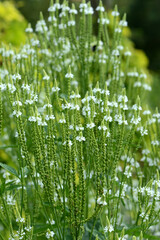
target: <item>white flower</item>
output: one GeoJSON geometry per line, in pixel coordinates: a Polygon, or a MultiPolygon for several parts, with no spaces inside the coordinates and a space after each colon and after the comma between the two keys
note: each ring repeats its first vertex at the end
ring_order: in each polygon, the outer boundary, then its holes
{"type": "Polygon", "coordinates": [[[157,140],[155,140],[150,143],[154,146],[159,146],[160,144],[160,142],[157,140]]]}
{"type": "Polygon", "coordinates": [[[7,195],[7,200],[6,198],[7,205],[15,205],[16,201],[14,200],[12,195],[7,195]]]}
{"type": "Polygon", "coordinates": [[[151,152],[147,149],[143,149],[142,152],[142,154],[147,155],[151,152]]]}
{"type": "MultiPolygon", "coordinates": [[[[69,140],[68,145],[71,147],[73,143],[72,144],[71,140],[69,140]]],[[[65,145],[66,145],[67,142],[66,141],[62,144],[65,145]]]]}
{"type": "Polygon", "coordinates": [[[69,21],[68,21],[67,25],[70,26],[75,26],[76,24],[77,23],[73,20],[69,21]]]}
{"type": "Polygon", "coordinates": [[[28,120],[28,121],[32,122],[36,122],[37,120],[38,119],[34,116],[30,116],[28,120]]]}
{"type": "Polygon", "coordinates": [[[59,23],[59,29],[66,29],[67,25],[66,27],[66,24],[61,23],[60,25],[59,23]]]}
{"type": "Polygon", "coordinates": [[[0,84],[0,89],[2,92],[5,91],[7,86],[5,85],[7,84],[0,84]]]}
{"type": "Polygon", "coordinates": [[[50,12],[55,12],[57,8],[58,10],[62,7],[61,6],[59,3],[55,3],[54,5],[49,7],[48,10],[50,12]]]}
{"type": "Polygon", "coordinates": [[[107,205],[107,202],[106,201],[101,199],[101,198],[100,196],[97,200],[97,204],[105,206],[107,205]]]}
{"type": "Polygon", "coordinates": [[[140,116],[136,118],[133,116],[130,122],[134,124],[134,125],[138,125],[141,121],[141,117],[140,116]]]}
{"type": "Polygon", "coordinates": [[[16,219],[16,222],[21,223],[25,223],[25,219],[20,217],[16,219]]]}
{"type": "Polygon", "coordinates": [[[24,230],[28,232],[29,232],[33,229],[32,228],[30,225],[29,227],[25,227],[24,230]]]}
{"type": "Polygon", "coordinates": [[[117,48],[119,50],[123,50],[125,48],[121,45],[118,45],[117,48]]]}
{"type": "Polygon", "coordinates": [[[22,112],[18,110],[14,110],[13,112],[13,116],[14,114],[17,118],[18,117],[22,115],[22,112]]]}
{"type": "Polygon", "coordinates": [[[74,95],[70,95],[70,99],[79,98],[81,98],[80,94],[72,94],[74,95]]]}
{"type": "Polygon", "coordinates": [[[60,118],[59,123],[66,123],[66,120],[65,119],[61,119],[60,118]]]}
{"type": "Polygon", "coordinates": [[[98,129],[101,130],[106,131],[107,129],[107,127],[105,126],[98,126],[98,129]]]}
{"type": "Polygon", "coordinates": [[[114,16],[115,17],[120,15],[121,14],[117,11],[112,11],[112,16],[114,16]]]}
{"type": "Polygon", "coordinates": [[[137,111],[138,110],[142,110],[142,107],[137,105],[138,104],[134,104],[132,107],[132,109],[137,111]]]}
{"type": "Polygon", "coordinates": [[[56,92],[60,91],[60,88],[58,87],[53,87],[52,90],[52,92],[56,92]]]}
{"type": "Polygon", "coordinates": [[[69,12],[71,14],[78,14],[78,11],[75,9],[70,9],[69,12]]]}
{"type": "Polygon", "coordinates": [[[83,10],[88,8],[88,5],[86,3],[82,3],[79,5],[80,11],[81,13],[83,10]]]}
{"type": "Polygon", "coordinates": [[[81,136],[77,136],[76,139],[77,141],[81,142],[86,140],[85,137],[81,136]]]}
{"type": "Polygon", "coordinates": [[[46,22],[43,20],[39,20],[36,25],[36,32],[38,32],[42,33],[46,31],[48,31],[48,27],[46,26],[46,22]]]}
{"type": "Polygon", "coordinates": [[[110,224],[110,225],[105,227],[104,230],[104,232],[113,232],[114,230],[113,226],[110,224]]]}
{"type": "Polygon", "coordinates": [[[107,121],[112,122],[112,117],[110,116],[106,116],[108,115],[104,116],[104,120],[107,121]]]}
{"type": "Polygon", "coordinates": [[[156,118],[160,118],[160,113],[157,113],[153,114],[153,117],[156,118]]]}
{"type": "Polygon", "coordinates": [[[71,73],[67,73],[65,76],[65,78],[73,78],[75,76],[71,73]]]}
{"type": "Polygon", "coordinates": [[[50,120],[54,120],[55,118],[55,116],[53,115],[46,115],[45,119],[46,121],[50,120]]]}
{"type": "Polygon", "coordinates": [[[96,11],[104,12],[105,10],[106,9],[102,6],[98,6],[96,9],[96,11]]]}
{"type": "Polygon", "coordinates": [[[94,14],[94,11],[92,7],[88,7],[84,9],[84,13],[87,15],[92,14],[94,14]]]}
{"type": "Polygon", "coordinates": [[[51,78],[47,75],[46,74],[43,78],[43,80],[49,80],[51,78]]]}
{"type": "Polygon", "coordinates": [[[29,105],[27,104],[31,105],[35,102],[32,100],[28,100],[28,98],[25,102],[26,105],[29,105]]]}
{"type": "Polygon", "coordinates": [[[30,27],[29,27],[25,29],[25,32],[28,33],[32,33],[33,31],[34,30],[30,27]]]}
{"type": "Polygon", "coordinates": [[[125,95],[126,96],[120,95],[118,97],[118,102],[123,102],[124,100],[125,103],[128,102],[128,97],[125,95]]]}
{"type": "Polygon", "coordinates": [[[76,126],[76,131],[83,131],[84,129],[84,127],[80,126],[76,126]]]}
{"type": "Polygon", "coordinates": [[[128,71],[127,76],[134,77],[138,77],[139,75],[139,73],[137,72],[129,72],[128,71]]]}
{"type": "Polygon", "coordinates": [[[136,87],[141,87],[142,85],[143,84],[139,81],[136,81],[133,86],[136,87]]]}
{"type": "Polygon", "coordinates": [[[28,91],[26,92],[29,93],[30,91],[30,86],[27,84],[22,84],[21,88],[24,90],[28,91]]]}
{"type": "Polygon", "coordinates": [[[131,56],[133,54],[129,51],[127,51],[123,53],[125,54],[123,55],[127,56],[131,56]]]}
{"type": "Polygon", "coordinates": [[[115,56],[119,56],[120,54],[119,50],[117,49],[116,49],[112,51],[112,55],[115,56]]]}
{"type": "Polygon", "coordinates": [[[106,18],[102,18],[97,20],[98,23],[100,23],[100,20],[101,20],[102,25],[108,24],[107,25],[110,23],[110,20],[106,18]]]}
{"type": "Polygon", "coordinates": [[[52,225],[56,224],[55,223],[55,221],[50,219],[49,218],[49,222],[47,219],[46,223],[49,224],[50,223],[52,225]]]}
{"type": "Polygon", "coordinates": [[[46,109],[48,106],[48,108],[52,108],[52,105],[50,104],[45,104],[43,107],[43,109],[46,109]]]}
{"type": "Polygon", "coordinates": [[[15,101],[14,103],[13,101],[13,106],[19,105],[17,106],[22,106],[22,103],[19,101],[15,101]]]}
{"type": "Polygon", "coordinates": [[[122,19],[119,23],[120,26],[127,27],[128,25],[127,21],[123,20],[122,19]]]}
{"type": "Polygon", "coordinates": [[[144,73],[141,73],[140,76],[140,78],[142,78],[146,79],[147,77],[148,76],[144,73]]]}
{"type": "Polygon", "coordinates": [[[48,231],[46,234],[46,238],[49,239],[55,235],[56,234],[52,231],[48,231]]]}
{"type": "Polygon", "coordinates": [[[122,29],[121,28],[117,28],[116,27],[115,32],[120,33],[122,32],[122,29]]]}
{"type": "Polygon", "coordinates": [[[152,90],[151,86],[145,83],[144,82],[143,87],[144,89],[148,91],[151,91],[152,90]]]}
{"type": "Polygon", "coordinates": [[[91,124],[87,124],[86,128],[90,128],[91,129],[95,127],[95,124],[93,123],[89,123],[91,124]]]}
{"type": "MultiPolygon", "coordinates": [[[[57,18],[54,16],[49,16],[48,18],[48,22],[55,22],[57,21],[57,18]]],[[[55,24],[54,27],[56,25],[57,27],[56,23],[53,24],[55,24]]]]}
{"type": "Polygon", "coordinates": [[[148,130],[143,128],[144,127],[139,127],[141,128],[137,128],[137,131],[140,131],[141,135],[141,136],[148,135],[148,130]]]}
{"type": "Polygon", "coordinates": [[[41,43],[40,42],[39,40],[31,39],[31,42],[32,46],[37,46],[41,43]]]}
{"type": "Polygon", "coordinates": [[[19,73],[17,74],[12,75],[12,79],[15,80],[21,80],[21,75],[19,73]]]}

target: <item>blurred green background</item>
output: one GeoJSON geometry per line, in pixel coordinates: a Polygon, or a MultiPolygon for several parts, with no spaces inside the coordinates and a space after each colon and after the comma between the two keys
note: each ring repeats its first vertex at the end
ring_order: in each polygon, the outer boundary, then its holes
{"type": "MultiPolygon", "coordinates": [[[[153,90],[149,97],[149,102],[151,107],[155,108],[157,105],[160,109],[160,102],[159,98],[160,94],[160,0],[102,0],[107,10],[112,9],[116,3],[121,14],[127,13],[127,17],[128,23],[132,33],[131,39],[134,43],[136,48],[144,50],[149,59],[149,68],[154,77],[154,80],[152,86],[153,90]]],[[[42,11],[46,20],[48,15],[47,11],[49,4],[50,0],[12,0],[8,1],[2,0],[0,2],[0,40],[4,39],[3,40],[7,42],[11,42],[16,45],[20,44],[20,42],[24,42],[25,38],[24,31],[26,24],[26,22],[30,22],[32,25],[34,27],[39,17],[39,12],[42,11]],[[9,15],[14,15],[12,10],[10,10],[10,14],[9,13],[9,6],[4,9],[2,14],[2,5],[7,4],[8,2],[12,3],[21,14],[16,19],[12,16],[13,19],[9,21],[5,19],[9,15]]],[[[92,4],[94,8],[99,4],[99,0],[91,0],[92,4]]],[[[81,0],[69,0],[69,2],[77,2],[77,4],[81,2],[81,0]]]]}

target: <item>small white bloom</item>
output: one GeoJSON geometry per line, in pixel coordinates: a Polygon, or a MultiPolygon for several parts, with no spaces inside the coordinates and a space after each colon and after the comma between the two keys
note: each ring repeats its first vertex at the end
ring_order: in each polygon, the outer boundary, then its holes
{"type": "Polygon", "coordinates": [[[102,6],[98,6],[96,9],[96,11],[104,12],[105,10],[106,9],[102,6]]]}
{"type": "Polygon", "coordinates": [[[13,106],[19,105],[17,106],[22,106],[22,103],[19,101],[15,101],[14,103],[13,101],[13,106]]]}
{"type": "Polygon", "coordinates": [[[120,26],[127,27],[128,25],[127,21],[123,20],[122,19],[119,23],[120,26]]]}
{"type": "Polygon", "coordinates": [[[65,119],[61,119],[60,118],[59,123],[66,123],[66,120],[65,119]]]}
{"type": "Polygon", "coordinates": [[[65,78],[73,78],[75,76],[71,73],[67,73],[65,76],[65,78]]]}
{"type": "Polygon", "coordinates": [[[58,87],[53,87],[52,90],[52,92],[56,92],[60,91],[60,88],[58,87]]]}
{"type": "Polygon", "coordinates": [[[117,11],[112,11],[112,16],[116,17],[120,15],[121,14],[117,11]]]}
{"type": "Polygon", "coordinates": [[[81,142],[86,140],[85,137],[81,136],[77,136],[76,139],[77,141],[81,142]]]}
{"type": "Polygon", "coordinates": [[[16,222],[21,223],[25,223],[25,219],[20,217],[16,219],[16,222]]]}
{"type": "Polygon", "coordinates": [[[95,127],[95,124],[93,123],[89,123],[91,124],[87,124],[86,128],[90,128],[91,129],[95,127]]]}
{"type": "Polygon", "coordinates": [[[133,86],[136,87],[141,87],[142,85],[143,84],[139,81],[136,81],[133,86]]]}
{"type": "Polygon", "coordinates": [[[21,75],[19,73],[17,74],[12,75],[12,79],[15,80],[21,80],[21,75]]]}
{"type": "Polygon", "coordinates": [[[107,127],[105,126],[98,126],[98,129],[101,130],[106,131],[107,129],[107,127]]]}
{"type": "Polygon", "coordinates": [[[151,91],[152,90],[151,86],[145,83],[144,82],[143,87],[144,89],[148,91],[151,91]]]}
{"type": "Polygon", "coordinates": [[[2,92],[6,90],[7,87],[6,84],[0,84],[0,89],[2,92]]]}
{"type": "Polygon", "coordinates": [[[110,225],[105,227],[104,230],[104,232],[113,232],[114,230],[113,226],[110,224],[110,225]]]}
{"type": "Polygon", "coordinates": [[[122,29],[121,28],[117,28],[116,27],[115,32],[120,33],[122,32],[122,29]]]}
{"type": "Polygon", "coordinates": [[[55,235],[56,234],[52,231],[48,231],[46,234],[46,238],[49,239],[55,235]]]}
{"type": "Polygon", "coordinates": [[[34,30],[30,27],[29,27],[25,29],[25,32],[28,33],[32,33],[33,31],[34,30]]]}
{"type": "Polygon", "coordinates": [[[70,26],[75,26],[76,24],[77,23],[73,20],[69,21],[68,21],[67,25],[70,26]]]}
{"type": "Polygon", "coordinates": [[[119,56],[120,54],[119,50],[117,49],[116,49],[112,51],[112,55],[115,56],[119,56]]]}
{"type": "Polygon", "coordinates": [[[127,56],[131,56],[133,54],[129,51],[127,51],[123,53],[125,54],[123,55],[127,56]]]}
{"type": "Polygon", "coordinates": [[[47,75],[46,74],[43,78],[43,80],[49,80],[51,78],[47,75]]]}
{"type": "Polygon", "coordinates": [[[50,104],[45,104],[43,107],[43,109],[50,108],[52,108],[52,105],[50,104]]]}
{"type": "Polygon", "coordinates": [[[150,143],[154,146],[159,146],[160,144],[160,142],[157,140],[155,140],[150,143]]]}
{"type": "MultiPolygon", "coordinates": [[[[104,24],[108,25],[110,22],[110,20],[106,18],[101,18],[101,21],[102,25],[106,25],[104,24]]],[[[98,19],[97,22],[100,23],[100,19],[98,19]]]]}
{"type": "Polygon", "coordinates": [[[104,116],[104,120],[107,121],[112,122],[112,117],[110,116],[106,116],[108,115],[104,116]]]}
{"type": "Polygon", "coordinates": [[[13,112],[13,116],[14,114],[17,118],[22,115],[22,112],[18,110],[14,110],[13,112]]]}
{"type": "Polygon", "coordinates": [[[137,111],[138,110],[142,110],[142,107],[137,105],[138,104],[134,104],[132,107],[132,109],[137,111]]]}
{"type": "Polygon", "coordinates": [[[69,12],[71,14],[76,14],[74,15],[78,14],[78,11],[75,9],[70,9],[69,12]]]}

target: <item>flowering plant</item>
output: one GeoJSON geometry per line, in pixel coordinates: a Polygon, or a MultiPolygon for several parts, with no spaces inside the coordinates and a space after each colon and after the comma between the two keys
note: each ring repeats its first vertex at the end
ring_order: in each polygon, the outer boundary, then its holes
{"type": "Polygon", "coordinates": [[[0,235],[2,239],[53,239],[57,240],[72,239],[106,239],[110,240],[115,239],[158,239],[160,227],[158,219],[160,211],[159,202],[160,198],[159,163],[159,148],[160,142],[159,127],[160,115],[157,110],[153,115],[141,100],[145,91],[152,90],[147,81],[146,73],[131,68],[129,61],[133,54],[122,45],[123,39],[123,30],[127,25],[126,19],[119,20],[119,13],[116,7],[112,13],[112,18],[109,20],[101,1],[96,10],[99,14],[98,23],[98,33],[95,50],[92,49],[92,44],[95,40],[92,27],[92,16],[94,11],[90,4],[84,1],[79,5],[80,19],[79,23],[75,21],[75,16],[78,12],[74,5],[70,8],[66,0],[62,5],[57,0],[56,3],[50,2],[48,24],[44,20],[42,14],[36,26],[36,34],[29,24],[26,30],[28,37],[27,43],[20,48],[19,52],[3,46],[0,51],[3,65],[0,71],[0,111],[1,149],[5,150],[12,160],[12,167],[1,162],[0,217],[4,231],[0,235]],[[113,33],[107,30],[111,20],[113,25],[113,33]]]}

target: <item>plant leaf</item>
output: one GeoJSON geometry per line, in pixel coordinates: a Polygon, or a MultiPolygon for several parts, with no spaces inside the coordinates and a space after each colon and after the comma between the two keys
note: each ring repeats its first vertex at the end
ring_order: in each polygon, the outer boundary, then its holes
{"type": "Polygon", "coordinates": [[[19,178],[17,171],[13,168],[12,167],[2,163],[0,163],[0,166],[12,174],[19,178]]]}

